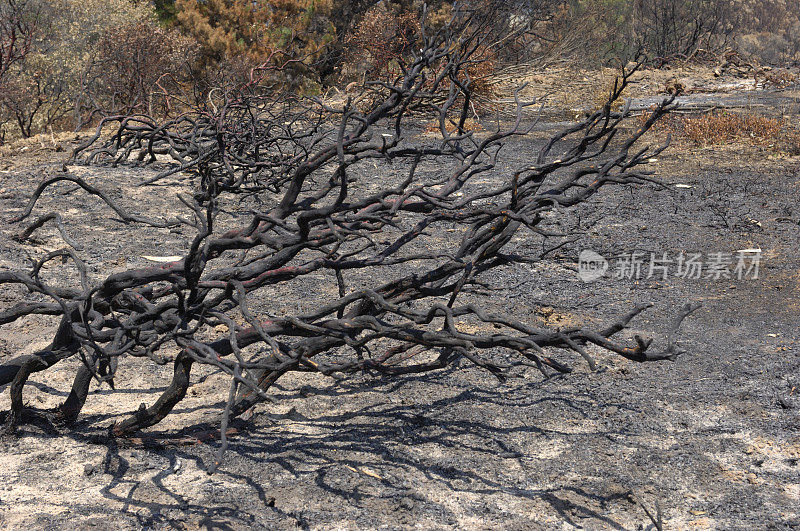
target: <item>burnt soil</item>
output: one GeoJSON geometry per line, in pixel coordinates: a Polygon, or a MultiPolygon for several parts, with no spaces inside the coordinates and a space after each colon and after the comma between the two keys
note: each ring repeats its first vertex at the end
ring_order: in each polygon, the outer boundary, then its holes
{"type": "MultiPolygon", "coordinates": [[[[492,273],[493,295],[482,299],[490,309],[555,326],[605,323],[639,303],[654,303],[621,337],[642,334],[662,342],[672,320],[684,302],[701,302],[703,307],[683,323],[678,336],[685,353],[673,362],[637,364],[594,349],[600,367],[594,373],[574,358],[574,373],[545,379],[535,368],[518,367],[505,384],[467,365],[418,376],[388,379],[363,374],[339,382],[315,376],[289,376],[274,390],[277,405],[260,405],[250,420],[238,422],[222,467],[212,476],[205,472],[219,446],[213,431],[228,388],[225,379],[210,369],[198,370],[187,398],[166,421],[136,439],[108,439],[108,426],[143,403],[152,403],[168,381],[172,369],[132,360],[121,361],[117,391],[95,385],[79,422],[69,430],[38,424],[20,426],[17,435],[0,438],[0,528],[176,529],[321,528],[492,528],[515,529],[587,528],[632,529],[651,526],[645,510],[662,509],[665,528],[789,529],[800,525],[800,159],[747,143],[703,148],[678,142],[651,165],[665,186],[608,188],[574,214],[551,222],[581,229],[581,236],[535,265],[506,266],[492,273]],[[759,279],[617,279],[610,275],[590,284],[579,281],[575,268],[580,249],[592,249],[607,257],[628,253],[730,252],[759,247],[763,252],[759,279]]],[[[35,214],[59,208],[94,277],[122,269],[149,265],[144,255],[179,255],[186,250],[190,233],[120,224],[97,199],[62,184],[46,193],[35,214]]],[[[174,192],[191,184],[185,177],[142,189],[134,185],[154,173],[150,168],[72,168],[134,211],[167,216],[176,208],[174,192]]],[[[0,210],[4,219],[19,211],[40,179],[61,167],[66,154],[35,149],[0,160],[0,210]]],[[[11,240],[19,225],[0,228],[0,269],[16,269],[64,244],[54,227],[47,225],[25,244],[11,240]]],[[[52,317],[31,317],[1,328],[0,361],[48,345],[56,323],[52,317]]],[[[78,360],[69,360],[31,378],[25,397],[31,407],[54,407],[66,397],[78,360]]],[[[530,159],[542,142],[541,134],[506,146],[507,165],[530,159]]],[[[312,279],[303,290],[284,295],[285,305],[310,305],[319,288],[312,279]]],[[[542,242],[522,233],[510,245],[521,255],[537,255],[542,242]]],[[[0,290],[0,308],[6,309],[24,295],[16,287],[0,290]]],[[[54,265],[45,272],[66,283],[68,267],[54,265]]],[[[8,392],[2,393],[0,411],[9,409],[8,392]]]]}

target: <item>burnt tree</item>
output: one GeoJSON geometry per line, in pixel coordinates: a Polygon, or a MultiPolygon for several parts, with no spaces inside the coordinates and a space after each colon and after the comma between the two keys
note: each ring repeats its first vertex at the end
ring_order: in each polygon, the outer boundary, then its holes
{"type": "Polygon", "coordinates": [[[34,4],[26,0],[1,0],[0,5],[0,80],[3,79],[13,64],[21,61],[30,52],[34,39],[37,35],[38,9],[30,6],[34,4]]]}
{"type": "MultiPolygon", "coordinates": [[[[125,223],[191,227],[195,237],[182,260],[145,269],[132,269],[92,282],[74,244],[49,254],[29,271],[0,272],[0,283],[19,283],[33,293],[46,295],[49,302],[22,301],[0,313],[0,326],[35,313],[62,316],[51,345],[45,350],[12,359],[0,367],[0,385],[11,384],[12,408],[6,422],[17,422],[25,411],[22,390],[28,376],[75,355],[83,361],[68,399],[51,415],[66,423],[78,417],[92,382],[126,378],[114,370],[120,356],[140,357],[143,363],[173,363],[175,377],[159,399],[112,426],[114,436],[124,436],[159,423],[186,396],[194,364],[210,364],[230,376],[230,392],[223,416],[223,440],[228,420],[269,397],[270,386],[290,372],[308,371],[336,377],[362,372],[393,376],[438,370],[463,359],[502,378],[507,368],[493,360],[490,350],[506,349],[545,374],[570,371],[567,354],[556,360],[553,353],[570,351],[594,367],[586,346],[595,345],[637,362],[672,359],[680,352],[672,336],[663,350],[651,349],[651,341],[638,337],[628,343],[614,339],[647,306],[638,306],[601,328],[546,329],[487,311],[475,289],[490,282],[493,268],[524,259],[505,250],[512,237],[524,230],[544,233],[542,219],[552,209],[569,209],[586,201],[607,185],[639,185],[652,181],[643,165],[665,147],[638,146],[637,141],[670,108],[671,100],[663,101],[640,127],[622,131],[626,110],[613,110],[632,72],[624,72],[603,107],[554,137],[524,166],[495,177],[490,187],[477,182],[496,172],[505,142],[532,130],[523,112],[531,105],[516,97],[515,118],[480,136],[464,128],[470,110],[471,82],[468,71],[474,52],[487,45],[489,21],[456,12],[452,21],[432,35],[421,29],[418,46],[403,63],[397,79],[370,83],[359,107],[349,100],[338,108],[317,99],[278,93],[280,86],[269,82],[271,67],[255,72],[249,85],[219,96],[217,102],[162,123],[146,116],[106,117],[95,135],[76,150],[72,157],[87,164],[151,163],[168,154],[176,162],[148,183],[180,171],[195,175],[195,193],[179,196],[187,215],[154,220],[126,210],[104,192],[65,170],[43,181],[16,219],[22,239],[46,222],[64,223],[56,211],[25,224],[44,189],[65,180],[102,199],[125,223]],[[318,294],[313,310],[280,316],[274,310],[274,299],[318,272],[328,272],[332,290],[318,294]],[[49,285],[38,276],[43,263],[59,258],[75,264],[82,282],[72,286],[49,285]],[[218,228],[219,211],[247,202],[253,206],[248,223],[230,231],[218,228]],[[435,116],[439,123],[436,140],[421,136],[418,116],[435,116]],[[109,139],[100,134],[113,122],[117,128],[109,139]]],[[[678,317],[674,329],[693,308],[688,306],[678,317]]]]}

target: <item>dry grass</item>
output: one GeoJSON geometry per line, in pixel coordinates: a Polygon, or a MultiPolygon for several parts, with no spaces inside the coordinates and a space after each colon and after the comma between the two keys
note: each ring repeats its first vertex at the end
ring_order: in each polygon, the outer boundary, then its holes
{"type": "Polygon", "coordinates": [[[764,141],[779,140],[782,135],[784,128],[783,120],[750,114],[740,114],[728,112],[711,113],[696,117],[685,117],[682,121],[684,135],[694,142],[701,145],[719,144],[737,139],[748,138],[758,141],[764,141]]]}
{"type": "MultiPolygon", "coordinates": [[[[787,151],[793,154],[800,153],[800,131],[785,120],[759,115],[751,112],[743,113],[724,111],[691,116],[672,115],[660,121],[653,129],[656,133],[670,133],[677,141],[684,140],[702,146],[718,145],[735,142],[744,142],[756,145],[774,148],[778,151],[787,151]]],[[[639,117],[642,124],[650,117],[648,112],[639,117]]]]}
{"type": "MultiPolygon", "coordinates": [[[[611,93],[616,88],[617,76],[610,79],[604,74],[600,82],[595,85],[589,99],[592,103],[592,109],[601,109],[607,103],[611,93]]],[[[630,95],[629,86],[623,90],[621,97],[614,101],[611,107],[612,111],[618,112],[624,107],[625,101],[630,95]]]]}
{"type": "Polygon", "coordinates": [[[16,139],[5,144],[0,144],[0,159],[12,156],[29,151],[34,151],[40,149],[55,150],[59,151],[64,148],[60,145],[74,140],[76,136],[76,132],[49,132],[35,135],[29,138],[16,139]]]}

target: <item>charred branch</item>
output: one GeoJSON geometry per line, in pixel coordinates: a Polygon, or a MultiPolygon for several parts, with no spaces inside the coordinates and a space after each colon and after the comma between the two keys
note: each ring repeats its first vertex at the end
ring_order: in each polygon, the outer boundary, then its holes
{"type": "MultiPolygon", "coordinates": [[[[0,314],[0,325],[34,314],[62,315],[62,324],[50,348],[0,365],[0,385],[11,383],[15,411],[22,405],[22,387],[28,376],[70,356],[81,355],[82,366],[60,415],[67,420],[76,418],[86,398],[90,377],[106,382],[115,378],[116,359],[128,355],[161,364],[171,361],[163,352],[178,347],[172,383],[156,402],[113,426],[114,435],[124,436],[162,421],[187,394],[193,364],[211,365],[230,377],[231,386],[222,424],[266,399],[274,382],[295,371],[338,377],[362,371],[392,376],[439,370],[463,359],[504,379],[508,369],[486,353],[504,348],[548,375],[548,369],[569,373],[569,362],[553,358],[557,351],[571,351],[595,368],[589,346],[599,347],[638,362],[674,358],[678,353],[674,332],[693,307],[682,310],[664,353],[650,352],[651,341],[636,337],[631,343],[616,338],[646,306],[640,306],[599,330],[576,328],[552,330],[489,312],[468,288],[515,257],[504,250],[514,235],[526,230],[543,233],[540,224],[550,210],[578,206],[608,185],[642,185],[652,180],[644,165],[666,146],[638,146],[643,134],[672,107],[672,97],[661,103],[641,127],[624,132],[625,109],[613,110],[634,71],[624,71],[603,107],[553,138],[528,164],[496,177],[488,188],[473,183],[494,174],[506,141],[530,133],[524,117],[529,104],[516,97],[515,119],[482,136],[463,129],[472,86],[466,68],[485,41],[487,20],[459,13],[437,33],[421,33],[422,46],[401,63],[402,74],[391,82],[368,83],[368,96],[358,106],[351,101],[338,108],[316,99],[277,94],[252,83],[226,96],[221,107],[199,108],[163,123],[144,115],[104,118],[96,134],[73,152],[74,161],[87,164],[152,163],[168,155],[175,163],[145,185],[181,171],[194,176],[195,192],[180,197],[188,212],[183,218],[154,220],[127,211],[103,191],[66,171],[44,179],[14,223],[31,216],[43,191],[65,180],[100,198],[123,222],[161,227],[182,223],[196,231],[188,253],[176,262],[111,274],[99,283],[89,283],[75,249],[61,251],[81,272],[81,286],[51,287],[33,271],[0,272],[0,283],[19,284],[52,300],[46,303],[24,301],[0,314]],[[271,309],[266,290],[284,290],[324,271],[336,279],[330,296],[321,296],[312,310],[280,315],[271,309]],[[218,229],[219,211],[246,199],[255,204],[248,222],[233,230],[218,229]],[[418,115],[436,116],[441,126],[436,141],[421,141],[409,122],[418,115]],[[375,174],[380,163],[405,168],[404,178],[383,182],[375,174]],[[436,234],[454,234],[445,246],[436,234]],[[115,131],[108,139],[102,135],[114,123],[115,131]]],[[[49,219],[64,224],[57,214],[48,214],[20,233],[23,239],[49,219]]]]}

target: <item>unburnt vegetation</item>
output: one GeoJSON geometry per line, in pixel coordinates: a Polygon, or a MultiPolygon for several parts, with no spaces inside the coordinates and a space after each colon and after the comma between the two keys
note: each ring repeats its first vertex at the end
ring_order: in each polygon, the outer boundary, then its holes
{"type": "MultiPolygon", "coordinates": [[[[206,101],[222,87],[232,88],[247,82],[250,71],[262,65],[282,66],[283,80],[292,91],[307,95],[321,95],[395,72],[421,22],[423,2],[408,0],[378,2],[329,0],[287,0],[258,2],[171,0],[155,1],[2,0],[0,10],[0,143],[61,131],[77,131],[96,125],[103,117],[141,112],[158,119],[173,117],[206,101]]],[[[619,0],[507,0],[500,2],[475,1],[468,7],[492,22],[492,30],[501,40],[486,42],[482,60],[471,65],[482,71],[473,77],[473,91],[492,101],[501,96],[489,89],[500,77],[519,76],[544,65],[563,64],[590,67],[624,64],[640,54],[648,56],[648,65],[664,69],[681,60],[718,63],[721,71],[733,67],[764,84],[789,80],[781,69],[798,64],[800,49],[798,0],[646,0],[634,2],[619,0]]],[[[456,2],[438,0],[426,3],[425,24],[438,30],[451,16],[456,2]]]]}
{"type": "MultiPolygon", "coordinates": [[[[752,111],[748,112],[725,110],[712,110],[681,115],[671,115],[658,123],[653,129],[661,134],[671,134],[677,141],[694,146],[710,146],[723,144],[727,142],[743,142],[769,148],[775,153],[800,154],[800,131],[792,120],[762,115],[752,111]]],[[[644,112],[639,117],[640,123],[645,123],[649,117],[649,112],[644,112]]]]}

